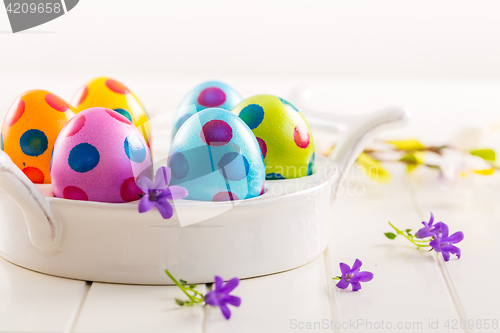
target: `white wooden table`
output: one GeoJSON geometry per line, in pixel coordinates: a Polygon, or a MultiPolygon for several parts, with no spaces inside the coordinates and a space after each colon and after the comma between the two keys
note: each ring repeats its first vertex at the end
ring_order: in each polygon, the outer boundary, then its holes
{"type": "MultiPolygon", "coordinates": [[[[234,293],[243,298],[241,307],[233,310],[232,319],[226,322],[218,309],[205,307],[179,308],[173,298],[184,296],[176,287],[119,285],[78,281],[49,276],[24,269],[0,259],[0,332],[182,332],[442,332],[500,332],[500,286],[497,282],[500,245],[495,239],[500,233],[500,209],[498,203],[500,184],[498,175],[482,180],[472,196],[456,191],[448,191],[436,185],[434,174],[430,173],[413,178],[407,177],[401,167],[393,170],[393,182],[387,185],[380,185],[359,177],[352,177],[347,180],[347,189],[359,183],[357,194],[339,196],[331,215],[332,231],[331,240],[325,252],[311,263],[287,272],[242,281],[234,293]],[[420,252],[403,239],[389,240],[382,234],[390,229],[388,220],[403,228],[419,228],[430,212],[450,226],[451,231],[464,231],[465,239],[459,246],[464,254],[460,260],[452,259],[446,263],[434,252],[420,252]],[[363,261],[362,269],[374,272],[374,279],[357,292],[344,291],[336,288],[332,277],[340,274],[339,261],[352,265],[356,257],[363,261]]],[[[420,86],[419,95],[407,93],[417,101],[427,91],[420,86]]],[[[449,88],[448,95],[456,95],[456,90],[449,88]]],[[[370,96],[370,91],[368,83],[364,91],[370,96]]],[[[422,136],[433,134],[424,130],[422,136]]],[[[431,95],[432,87],[428,88],[427,95],[431,95]]],[[[380,83],[373,83],[380,91],[380,83]]]]}
{"type": "MultiPolygon", "coordinates": [[[[497,203],[498,180],[465,200],[462,195],[446,194],[432,187],[413,184],[401,172],[390,186],[362,183],[366,191],[364,195],[341,196],[332,212],[333,229],[331,242],[326,251],[314,261],[302,267],[287,272],[242,281],[235,291],[243,300],[241,307],[234,310],[230,321],[225,321],[217,308],[178,308],[173,299],[184,295],[174,286],[130,286],[76,281],[39,274],[0,260],[0,332],[245,332],[332,331],[337,327],[339,332],[389,331],[410,332],[470,332],[460,328],[461,321],[481,325],[498,323],[500,287],[497,283],[499,243],[493,240],[500,232],[500,209],[497,203]],[[459,244],[463,252],[463,258],[445,263],[434,253],[419,252],[403,240],[389,241],[382,233],[388,230],[388,219],[402,227],[419,227],[420,220],[426,220],[430,211],[450,225],[451,230],[463,230],[466,239],[459,244]],[[372,271],[375,276],[371,282],[363,284],[359,292],[341,291],[331,278],[340,273],[338,263],[345,262],[351,265],[357,257],[363,261],[363,268],[372,271]]],[[[500,332],[500,328],[492,328],[474,331],[500,332]]]]}

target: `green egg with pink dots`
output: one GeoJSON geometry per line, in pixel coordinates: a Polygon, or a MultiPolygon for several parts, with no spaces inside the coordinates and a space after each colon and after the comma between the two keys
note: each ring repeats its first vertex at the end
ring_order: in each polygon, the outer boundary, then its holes
{"type": "Polygon", "coordinates": [[[244,100],[231,111],[240,117],[245,122],[255,135],[263,155],[266,172],[266,179],[288,179],[304,177],[312,174],[314,169],[315,151],[311,130],[302,114],[288,101],[273,95],[257,95],[244,100]]]}

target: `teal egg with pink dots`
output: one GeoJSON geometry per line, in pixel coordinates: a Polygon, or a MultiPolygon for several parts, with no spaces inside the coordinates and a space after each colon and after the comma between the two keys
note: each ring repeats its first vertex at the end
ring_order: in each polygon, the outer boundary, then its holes
{"type": "Polygon", "coordinates": [[[80,112],[69,121],[59,134],[54,145],[51,162],[51,179],[54,195],[60,198],[76,200],[120,203],[138,200],[143,193],[136,185],[136,180],[141,176],[147,176],[152,178],[153,168],[151,153],[143,137],[136,127],[126,118],[113,110],[102,108],[92,108],[80,112]]]}
{"type": "Polygon", "coordinates": [[[181,185],[189,191],[186,199],[208,201],[225,201],[247,199],[259,196],[264,191],[265,177],[265,170],[262,154],[258,142],[249,127],[237,116],[226,110],[218,108],[208,108],[195,114],[186,121],[173,139],[168,159],[168,165],[171,169],[171,185],[181,185]]]}
{"type": "Polygon", "coordinates": [[[182,100],[174,117],[172,132],[172,137],[174,136],[185,121],[198,112],[208,108],[221,108],[229,111],[233,109],[236,105],[242,101],[242,97],[230,86],[220,81],[208,81],[198,85],[189,92],[182,100]]]}

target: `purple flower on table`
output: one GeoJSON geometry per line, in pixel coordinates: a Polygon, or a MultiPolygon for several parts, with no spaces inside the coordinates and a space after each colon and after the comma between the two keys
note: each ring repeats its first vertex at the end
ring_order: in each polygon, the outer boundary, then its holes
{"type": "Polygon", "coordinates": [[[205,303],[212,306],[218,306],[221,310],[225,318],[228,319],[231,317],[231,312],[229,308],[228,309],[228,304],[239,307],[241,303],[241,298],[230,294],[239,284],[240,280],[236,277],[228,281],[224,284],[223,278],[219,276],[215,276],[214,289],[206,294],[205,299],[205,303]]]}
{"type": "Polygon", "coordinates": [[[422,222],[425,228],[421,228],[415,235],[410,234],[411,229],[401,230],[397,228],[389,221],[389,225],[396,231],[396,234],[389,232],[384,235],[390,239],[395,239],[397,235],[401,235],[407,239],[419,249],[429,247],[437,252],[441,252],[445,261],[450,260],[450,254],[455,254],[459,260],[461,256],[461,250],[455,245],[463,240],[464,236],[463,232],[459,231],[450,236],[448,226],[443,222],[434,223],[434,216],[431,212],[431,216],[429,222],[422,222]]]}
{"type": "Polygon", "coordinates": [[[361,287],[361,282],[370,282],[373,278],[373,273],[366,271],[360,271],[360,267],[362,266],[362,262],[358,259],[356,259],[351,269],[346,263],[340,263],[340,267],[342,274],[339,282],[335,285],[341,289],[346,289],[350,283],[352,287],[352,291],[358,291],[361,287]]]}
{"type": "Polygon", "coordinates": [[[139,203],[138,209],[140,214],[146,212],[156,207],[164,219],[168,219],[172,217],[173,213],[173,208],[169,200],[175,200],[184,198],[188,195],[188,191],[184,188],[180,186],[169,186],[169,182],[171,177],[171,170],[167,167],[159,167],[153,181],[145,176],[140,177],[136,185],[145,193],[139,203]]]}
{"type": "Polygon", "coordinates": [[[416,232],[415,236],[419,238],[435,237],[436,235],[437,230],[436,229],[436,225],[433,225],[434,221],[434,216],[432,212],[428,223],[424,221],[421,223],[425,226],[416,232]]]}
{"type": "Polygon", "coordinates": [[[445,261],[448,261],[450,258],[450,253],[456,255],[459,260],[461,254],[461,250],[457,246],[453,245],[462,241],[464,237],[463,232],[459,231],[449,236],[449,228],[444,222],[440,222],[435,225],[437,232],[434,237],[435,237],[429,244],[436,252],[441,252],[445,261]]]}

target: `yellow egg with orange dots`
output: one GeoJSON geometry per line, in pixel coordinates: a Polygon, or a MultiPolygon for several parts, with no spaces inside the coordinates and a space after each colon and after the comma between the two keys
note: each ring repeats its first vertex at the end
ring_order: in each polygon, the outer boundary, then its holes
{"type": "Polygon", "coordinates": [[[148,115],[137,97],[124,85],[120,82],[111,78],[105,77],[100,77],[92,80],[78,90],[72,100],[72,104],[78,112],[95,107],[101,107],[113,110],[122,115],[133,123],[138,129],[144,138],[148,146],[151,146],[151,135],[148,115]]]}
{"type": "Polygon", "coordinates": [[[1,149],[7,153],[11,159],[27,176],[34,183],[50,183],[50,172],[52,151],[58,134],[70,119],[74,116],[76,111],[69,104],[56,95],[44,90],[30,90],[20,95],[13,103],[5,116],[1,131],[1,149]]]}

